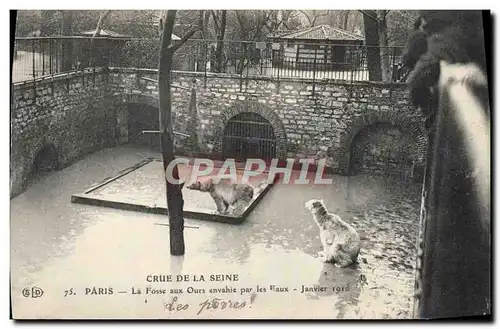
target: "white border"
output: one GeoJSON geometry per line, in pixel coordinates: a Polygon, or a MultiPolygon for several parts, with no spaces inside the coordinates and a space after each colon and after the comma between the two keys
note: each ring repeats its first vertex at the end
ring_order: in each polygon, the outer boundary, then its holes
{"type": "MultiPolygon", "coordinates": [[[[309,9],[360,9],[364,8],[373,9],[450,9],[491,9],[495,15],[497,12],[498,1],[439,1],[420,0],[412,3],[397,1],[331,1],[282,1],[256,0],[244,2],[228,1],[215,1],[211,2],[187,0],[183,0],[180,4],[182,6],[173,9],[309,9]]],[[[10,228],[9,221],[10,187],[9,170],[10,126],[10,67],[9,44],[0,53],[2,57],[2,74],[4,84],[2,96],[2,108],[0,121],[5,127],[0,130],[1,136],[1,151],[2,157],[0,170],[2,191],[1,195],[3,216],[0,217],[4,225],[0,232],[4,236],[0,240],[5,243],[2,256],[3,267],[1,273],[0,292],[3,314],[2,319],[9,319],[9,290],[10,228]]],[[[47,2],[21,0],[1,3],[17,7],[16,9],[169,9],[168,5],[174,3],[166,1],[153,1],[143,0],[139,3],[135,2],[113,1],[53,1],[47,2]]],[[[10,40],[10,16],[9,9],[15,9],[7,7],[2,12],[2,33],[7,34],[2,40],[10,40]]],[[[327,323],[321,322],[329,326],[349,328],[377,324],[386,326],[386,322],[377,323],[369,322],[344,323],[340,322],[327,323]]],[[[90,325],[97,328],[103,326],[103,323],[85,322],[84,326],[90,325]]],[[[39,323],[34,322],[23,325],[27,326],[38,325],[51,325],[52,323],[39,323]]],[[[397,326],[409,326],[416,323],[397,322],[397,326]]],[[[499,223],[494,223],[495,230],[494,237],[498,235],[499,223]]],[[[500,95],[497,91],[498,83],[495,83],[495,90],[492,95],[500,95]]],[[[161,325],[175,326],[179,323],[162,323],[161,325]]],[[[499,149],[500,141],[495,140],[495,147],[499,149]]],[[[494,33],[495,43],[498,43],[498,34],[494,33]]],[[[139,327],[140,323],[127,324],[139,327]]],[[[302,322],[293,325],[309,325],[302,322]]],[[[9,325],[13,326],[15,322],[9,321],[9,325]]],[[[256,322],[260,327],[263,323],[256,322]]],[[[493,117],[498,120],[498,114],[493,117]]],[[[495,257],[496,264],[499,257],[495,257]]],[[[494,285],[498,288],[498,282],[494,285]]],[[[119,325],[124,323],[113,323],[119,325]]],[[[500,245],[497,241],[495,245],[500,245]]],[[[495,50],[494,55],[498,54],[495,50]]],[[[497,55],[495,59],[497,64],[497,55]]],[[[70,324],[62,324],[66,326],[70,324]]]]}

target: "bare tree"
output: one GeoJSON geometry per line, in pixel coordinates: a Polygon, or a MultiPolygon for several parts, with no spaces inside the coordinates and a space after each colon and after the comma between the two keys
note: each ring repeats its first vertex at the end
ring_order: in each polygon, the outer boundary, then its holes
{"type": "Polygon", "coordinates": [[[330,10],[299,10],[306,18],[308,21],[308,27],[314,27],[317,23],[320,18],[327,16],[330,14],[330,10]]]}
{"type": "MultiPolygon", "coordinates": [[[[240,40],[247,41],[257,41],[263,37],[263,33],[268,21],[271,16],[271,11],[259,10],[248,11],[242,10],[236,10],[234,13],[238,28],[239,36],[240,40]]],[[[239,57],[238,64],[236,68],[237,73],[241,74],[246,66],[248,65],[251,57],[249,53],[250,49],[248,43],[242,43],[239,53],[239,57]]]]}
{"type": "Polygon", "coordinates": [[[244,10],[235,10],[234,12],[238,27],[240,40],[255,41],[259,39],[262,35],[263,30],[271,16],[271,12],[264,10],[254,10],[250,11],[244,10]]]}
{"type": "Polygon", "coordinates": [[[294,10],[271,10],[269,12],[268,19],[266,23],[266,27],[268,30],[268,32],[275,32],[283,29],[289,30],[293,30],[297,28],[301,25],[299,20],[297,16],[297,12],[294,10]]]}
{"type": "Polygon", "coordinates": [[[371,81],[382,81],[381,65],[379,35],[379,30],[377,14],[374,10],[362,10],[365,35],[365,41],[367,48],[367,64],[369,73],[369,77],[371,81]]]}
{"type": "MultiPolygon", "coordinates": [[[[62,71],[70,71],[72,68],[73,46],[73,40],[69,39],[62,42],[62,52],[63,56],[62,65],[62,71]]],[[[60,13],[62,14],[61,27],[61,34],[68,36],[72,34],[72,30],[73,12],[69,10],[61,10],[60,13]]]]}
{"type": "Polygon", "coordinates": [[[217,37],[217,43],[215,53],[215,63],[214,72],[223,72],[224,69],[223,64],[223,55],[224,39],[226,27],[227,15],[227,10],[212,10],[211,13],[213,18],[214,26],[217,37]]]}
{"type": "Polygon", "coordinates": [[[104,20],[108,17],[111,12],[111,10],[107,10],[101,15],[100,16],[95,30],[93,35],[93,39],[100,34],[104,20]]]}
{"type": "MultiPolygon", "coordinates": [[[[198,31],[199,38],[203,40],[207,38],[207,28],[210,18],[210,11],[198,10],[198,21],[197,23],[199,28],[198,31]]],[[[200,46],[199,51],[202,56],[198,56],[197,71],[204,71],[208,60],[208,56],[209,52],[208,42],[201,42],[200,46]]]]}
{"type": "Polygon", "coordinates": [[[345,10],[344,12],[343,10],[344,17],[343,15],[342,29],[347,30],[348,28],[349,17],[351,12],[350,10],[345,10]]]}
{"type": "Polygon", "coordinates": [[[91,56],[89,66],[93,66],[95,61],[96,56],[95,51],[95,38],[100,35],[102,28],[103,23],[107,17],[108,17],[112,10],[108,10],[101,14],[97,23],[96,28],[92,37],[90,41],[90,50],[91,56]]]}
{"type": "Polygon", "coordinates": [[[389,56],[390,51],[388,47],[387,26],[387,18],[388,10],[378,10],[377,14],[378,20],[379,46],[380,45],[381,68],[382,72],[382,81],[387,82],[391,81],[391,70],[389,56]]]}
{"type": "MultiPolygon", "coordinates": [[[[196,27],[192,29],[176,44],[172,44],[172,36],[176,13],[175,9],[167,11],[161,39],[158,74],[159,94],[159,119],[160,139],[164,172],[166,173],[169,166],[175,160],[173,134],[172,112],[171,103],[171,73],[173,56],[176,50],[199,30],[201,26],[196,27]]],[[[184,223],[183,210],[184,202],[182,194],[182,185],[171,181],[165,174],[167,206],[169,217],[170,241],[170,253],[177,256],[185,254],[184,231],[184,223]]],[[[179,172],[176,164],[172,169],[172,178],[179,181],[179,172]]]]}

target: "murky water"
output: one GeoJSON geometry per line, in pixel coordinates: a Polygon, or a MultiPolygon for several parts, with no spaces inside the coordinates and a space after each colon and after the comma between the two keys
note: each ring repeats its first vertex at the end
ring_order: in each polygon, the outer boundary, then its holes
{"type": "Polygon", "coordinates": [[[90,186],[154,154],[147,150],[125,146],[98,152],[65,169],[42,176],[22,194],[11,200],[11,265],[13,312],[15,317],[46,318],[180,318],[190,317],[219,318],[411,318],[420,187],[405,185],[392,180],[362,176],[349,177],[332,176],[333,185],[276,185],[264,197],[242,225],[231,225],[187,219],[185,232],[186,254],[182,257],[171,257],[169,253],[168,217],[71,203],[71,195],[82,192],[90,186]],[[324,264],[316,257],[321,248],[317,227],[303,204],[311,198],[323,199],[329,210],[337,213],[358,230],[363,240],[359,263],[353,268],[340,269],[330,264],[324,264]],[[246,302],[243,308],[208,309],[200,305],[204,300],[213,297],[246,302]],[[149,274],[189,275],[190,282],[151,283],[146,280],[149,274]],[[22,297],[22,289],[34,285],[43,289],[45,294],[37,299],[22,297]],[[163,306],[176,296],[178,302],[190,305],[186,310],[172,311],[163,306]],[[236,274],[238,281],[210,281],[210,274],[236,274]],[[145,294],[148,286],[154,288],[167,288],[167,295],[145,294]],[[210,292],[211,289],[236,288],[238,293],[210,292]],[[302,291],[303,287],[324,286],[324,291],[302,291]],[[272,285],[288,288],[289,293],[271,289],[272,285]],[[182,294],[170,294],[169,288],[184,289],[182,294]],[[132,294],[132,287],[142,289],[141,294],[132,294]]]}

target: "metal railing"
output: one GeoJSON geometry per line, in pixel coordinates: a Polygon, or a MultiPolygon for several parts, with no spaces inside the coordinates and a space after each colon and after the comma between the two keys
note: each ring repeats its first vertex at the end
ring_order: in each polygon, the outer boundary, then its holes
{"type": "MultiPolygon", "coordinates": [[[[193,39],[188,41],[177,50],[174,57],[173,69],[180,71],[215,72],[239,75],[241,77],[265,77],[277,80],[284,78],[296,78],[322,80],[327,79],[354,81],[366,81],[381,80],[370,77],[368,66],[370,46],[356,45],[313,43],[298,43],[288,44],[272,42],[237,41],[226,41],[219,43],[215,40],[203,40],[193,39]]],[[[68,71],[99,67],[116,67],[157,69],[159,57],[159,39],[117,38],[97,38],[91,50],[90,37],[43,37],[41,38],[16,38],[12,77],[14,82],[21,81],[68,71]]],[[[388,67],[389,82],[400,82],[402,74],[399,64],[403,47],[386,47],[385,52],[385,61],[388,67]]],[[[375,47],[379,52],[383,48],[375,47]]]]}
{"type": "Polygon", "coordinates": [[[121,49],[120,44],[124,44],[124,40],[116,38],[98,37],[94,40],[94,45],[91,44],[91,37],[84,37],[72,36],[70,37],[59,36],[55,37],[37,37],[15,38],[12,68],[12,82],[14,83],[73,71],[94,70],[98,67],[109,67],[110,58],[121,56],[121,49]]]}
{"type": "Polygon", "coordinates": [[[423,319],[447,318],[488,315],[492,312],[491,222],[491,204],[490,109],[487,78],[478,69],[469,64],[442,64],[438,89],[439,105],[435,108],[429,136],[427,163],[422,196],[422,202],[416,282],[415,316],[423,319]]]}

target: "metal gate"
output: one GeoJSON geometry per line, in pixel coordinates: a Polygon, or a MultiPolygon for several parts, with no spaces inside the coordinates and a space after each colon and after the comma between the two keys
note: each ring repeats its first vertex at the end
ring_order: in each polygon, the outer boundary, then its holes
{"type": "Polygon", "coordinates": [[[269,161],[276,156],[276,140],[273,127],[267,120],[260,115],[252,112],[245,112],[237,115],[230,119],[224,130],[223,149],[223,154],[225,158],[234,158],[237,160],[245,160],[249,158],[257,158],[269,161]]]}

